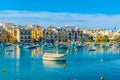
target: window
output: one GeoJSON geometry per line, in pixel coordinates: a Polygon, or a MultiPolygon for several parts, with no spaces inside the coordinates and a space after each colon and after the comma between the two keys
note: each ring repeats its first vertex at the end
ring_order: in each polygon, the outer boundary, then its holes
{"type": "Polygon", "coordinates": [[[28,35],[32,34],[30,33],[32,32],[27,32],[28,35]]]}
{"type": "Polygon", "coordinates": [[[27,42],[27,40],[24,41],[27,42]]]}
{"type": "Polygon", "coordinates": [[[28,36],[28,38],[31,38],[31,36],[28,36]]]}
{"type": "Polygon", "coordinates": [[[23,38],[26,38],[26,36],[23,36],[23,38]]]}
{"type": "Polygon", "coordinates": [[[69,36],[69,39],[71,39],[71,36],[69,36]]]}
{"type": "Polygon", "coordinates": [[[75,39],[77,39],[77,36],[75,36],[75,39]]]}
{"type": "Polygon", "coordinates": [[[51,32],[51,35],[53,35],[53,32],[51,32]]]}
{"type": "Polygon", "coordinates": [[[31,40],[28,40],[28,42],[31,42],[31,40]]]}
{"type": "Polygon", "coordinates": [[[23,36],[20,36],[20,38],[23,38],[23,36]]]}
{"type": "Polygon", "coordinates": [[[77,35],[77,33],[74,34],[77,35]]]}
{"type": "Polygon", "coordinates": [[[54,37],[57,38],[57,36],[54,37]]]}
{"type": "Polygon", "coordinates": [[[21,32],[21,34],[24,34],[24,32],[21,32]]]}

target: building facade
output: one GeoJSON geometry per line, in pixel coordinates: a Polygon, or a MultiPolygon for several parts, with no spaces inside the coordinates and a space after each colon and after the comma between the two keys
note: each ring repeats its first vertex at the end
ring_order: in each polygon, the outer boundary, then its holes
{"type": "Polygon", "coordinates": [[[19,29],[19,42],[23,42],[22,43],[26,42],[30,43],[31,42],[41,42],[43,38],[43,28],[37,25],[29,25],[27,26],[20,26],[19,29]]]}
{"type": "Polygon", "coordinates": [[[101,38],[105,36],[108,36],[111,40],[113,36],[113,32],[111,30],[103,29],[95,29],[93,30],[84,30],[83,33],[87,34],[93,37],[93,40],[97,41],[96,40],[101,38]]]}
{"type": "Polygon", "coordinates": [[[53,42],[57,40],[58,40],[58,31],[55,27],[49,26],[51,27],[46,27],[48,28],[44,29],[44,40],[47,42],[53,42]]]}
{"type": "Polygon", "coordinates": [[[32,30],[30,29],[22,29],[24,28],[18,30],[20,30],[20,35],[19,39],[20,37],[20,42],[23,43],[29,43],[33,42],[33,39],[31,35],[32,35],[32,30]]]}
{"type": "Polygon", "coordinates": [[[31,37],[33,38],[34,42],[39,42],[43,41],[43,36],[44,38],[43,31],[44,29],[41,27],[37,25],[30,25],[29,28],[30,29],[32,30],[32,34],[31,37]]]}
{"type": "Polygon", "coordinates": [[[102,30],[91,30],[91,31],[89,30],[83,31],[79,28],[74,27],[66,25],[59,28],[57,28],[52,26],[46,27],[48,28],[43,28],[38,25],[19,26],[15,27],[17,26],[13,26],[15,25],[11,23],[5,23],[1,25],[4,26],[4,30],[7,32],[10,37],[10,40],[15,39],[19,42],[23,42],[22,43],[26,42],[30,43],[28,42],[43,42],[41,41],[49,42],[53,42],[57,41],[61,42],[74,41],[80,41],[81,37],[82,38],[85,40],[89,39],[90,36],[93,36],[94,38],[95,39],[98,34],[104,35],[108,34],[106,35],[109,35],[109,32],[106,30],[100,31],[102,30]]]}
{"type": "Polygon", "coordinates": [[[16,26],[12,23],[8,22],[1,22],[1,24],[3,28],[3,29],[7,27],[8,28],[14,28],[16,26]]]}
{"type": "Polygon", "coordinates": [[[57,39],[60,43],[60,41],[65,42],[67,41],[67,33],[66,29],[62,28],[61,28],[59,29],[58,30],[58,39],[57,39]]]}
{"type": "Polygon", "coordinates": [[[80,38],[83,38],[88,39],[86,38],[88,35],[81,33],[83,32],[79,29],[81,28],[76,28],[68,26],[63,26],[59,28],[51,27],[52,26],[48,27],[45,29],[44,30],[44,34],[45,40],[50,41],[52,40],[53,41],[65,42],[70,41],[79,41],[80,38]]]}
{"type": "Polygon", "coordinates": [[[80,37],[81,39],[83,35],[82,36],[82,31],[78,28],[71,27],[73,28],[69,28],[67,31],[67,36],[68,38],[67,39],[71,41],[79,41],[80,37]]]}

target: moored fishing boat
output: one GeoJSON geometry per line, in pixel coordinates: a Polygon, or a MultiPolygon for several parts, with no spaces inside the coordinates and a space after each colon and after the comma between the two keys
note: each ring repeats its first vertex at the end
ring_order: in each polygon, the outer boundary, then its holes
{"type": "Polygon", "coordinates": [[[34,49],[38,47],[35,45],[31,45],[26,48],[28,49],[34,49]]]}
{"type": "Polygon", "coordinates": [[[95,46],[95,47],[100,45],[98,44],[100,43],[94,43],[93,46],[95,46]]]}
{"type": "Polygon", "coordinates": [[[61,61],[66,60],[66,54],[61,54],[51,53],[53,54],[49,53],[45,53],[43,57],[44,60],[48,60],[57,61],[61,61]]]}
{"type": "Polygon", "coordinates": [[[84,45],[81,43],[77,43],[75,46],[75,48],[83,48],[84,45]]]}
{"type": "Polygon", "coordinates": [[[44,44],[43,46],[42,44],[42,49],[45,50],[52,50],[56,47],[52,44],[44,44]]]}
{"type": "Polygon", "coordinates": [[[101,47],[104,48],[107,46],[104,44],[102,44],[101,47]]]}
{"type": "Polygon", "coordinates": [[[89,52],[90,51],[96,51],[96,48],[94,46],[90,46],[89,52]]]}
{"type": "Polygon", "coordinates": [[[56,61],[65,61],[66,59],[66,54],[60,54],[54,51],[47,51],[49,52],[45,52],[43,56],[43,60],[56,61]]]}
{"type": "Polygon", "coordinates": [[[28,44],[22,44],[20,47],[24,49],[34,49],[38,47],[36,45],[28,44]]]}
{"type": "Polygon", "coordinates": [[[76,48],[82,48],[84,46],[82,45],[76,45],[76,48]]]}
{"type": "Polygon", "coordinates": [[[118,43],[117,44],[117,48],[120,48],[120,42],[118,43]]]}
{"type": "Polygon", "coordinates": [[[56,47],[59,49],[68,49],[68,46],[64,44],[60,44],[56,47]]]}
{"type": "Polygon", "coordinates": [[[3,43],[4,48],[5,47],[10,46],[13,44],[11,43],[3,43]]]}
{"type": "Polygon", "coordinates": [[[96,51],[96,49],[94,48],[92,48],[88,51],[96,51]]]}

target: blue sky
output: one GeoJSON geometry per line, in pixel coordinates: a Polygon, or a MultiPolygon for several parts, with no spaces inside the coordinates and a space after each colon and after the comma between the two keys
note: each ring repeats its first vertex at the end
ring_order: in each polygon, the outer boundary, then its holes
{"type": "Polygon", "coordinates": [[[107,14],[119,14],[120,12],[120,0],[0,0],[0,10],[20,10],[35,11],[43,11],[58,12],[63,12],[78,13],[85,13],[89,14],[87,13],[94,14],[98,13],[107,14]]]}
{"type": "Polygon", "coordinates": [[[29,24],[37,24],[41,25],[45,27],[49,25],[58,26],[65,25],[65,24],[69,25],[80,26],[78,27],[89,28],[87,27],[94,28],[98,27],[105,28],[111,28],[115,26],[118,27],[120,26],[120,0],[0,0],[0,21],[5,21],[12,22],[16,24],[24,24],[22,25],[29,24]]]}

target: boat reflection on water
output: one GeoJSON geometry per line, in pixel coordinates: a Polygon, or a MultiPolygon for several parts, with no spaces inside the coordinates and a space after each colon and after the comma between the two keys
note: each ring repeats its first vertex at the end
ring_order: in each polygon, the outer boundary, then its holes
{"type": "Polygon", "coordinates": [[[49,68],[66,68],[67,64],[66,66],[66,61],[49,61],[43,60],[44,67],[49,68]]]}

